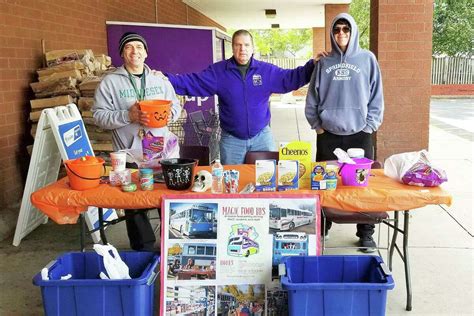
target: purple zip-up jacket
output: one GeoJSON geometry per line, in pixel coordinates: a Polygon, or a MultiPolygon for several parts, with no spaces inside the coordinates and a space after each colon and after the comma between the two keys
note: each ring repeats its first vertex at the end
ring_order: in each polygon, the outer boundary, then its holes
{"type": "Polygon", "coordinates": [[[309,60],[305,65],[294,69],[282,69],[272,64],[256,60],[252,57],[250,61],[250,65],[244,81],[233,57],[226,60],[212,64],[206,69],[199,73],[194,73],[179,75],[165,74],[169,79],[177,94],[202,97],[215,95],[219,96],[219,112],[221,129],[240,139],[249,139],[255,136],[270,123],[270,117],[269,98],[272,93],[286,93],[297,89],[309,82],[314,66],[313,60],[309,60]]]}

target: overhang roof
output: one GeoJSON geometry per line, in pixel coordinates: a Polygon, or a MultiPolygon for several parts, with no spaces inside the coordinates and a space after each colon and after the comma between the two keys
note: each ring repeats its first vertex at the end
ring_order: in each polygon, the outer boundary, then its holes
{"type": "Polygon", "coordinates": [[[271,28],[271,24],[278,24],[281,29],[297,28],[301,28],[324,27],[324,4],[348,4],[352,0],[333,0],[329,1],[325,0],[254,0],[183,0],[184,3],[195,9],[228,29],[266,29],[271,28]],[[269,18],[265,16],[265,9],[272,9],[276,10],[276,18],[269,18]]]}

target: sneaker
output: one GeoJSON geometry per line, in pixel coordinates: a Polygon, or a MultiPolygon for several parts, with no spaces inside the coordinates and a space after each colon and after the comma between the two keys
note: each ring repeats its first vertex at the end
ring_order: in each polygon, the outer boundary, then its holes
{"type": "Polygon", "coordinates": [[[320,235],[320,240],[322,241],[324,237],[324,241],[328,241],[330,239],[329,234],[325,234],[327,235],[320,235]]]}
{"type": "Polygon", "coordinates": [[[372,237],[373,236],[364,236],[366,237],[361,237],[359,240],[359,247],[361,247],[361,249],[360,250],[365,253],[371,253],[375,251],[377,247],[377,246],[375,242],[372,237]]]}

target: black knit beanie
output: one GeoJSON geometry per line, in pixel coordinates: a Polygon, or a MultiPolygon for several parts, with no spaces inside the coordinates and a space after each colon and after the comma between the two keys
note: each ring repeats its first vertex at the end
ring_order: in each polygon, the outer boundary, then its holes
{"type": "Polygon", "coordinates": [[[142,42],[146,51],[148,52],[148,49],[146,41],[142,36],[136,33],[132,32],[126,32],[128,33],[124,33],[121,38],[119,44],[119,51],[120,55],[121,55],[125,45],[129,42],[134,41],[138,41],[142,42]]]}

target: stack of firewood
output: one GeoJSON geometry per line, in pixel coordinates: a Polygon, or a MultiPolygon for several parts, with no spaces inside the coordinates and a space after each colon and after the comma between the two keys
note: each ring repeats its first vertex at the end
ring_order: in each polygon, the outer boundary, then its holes
{"type": "Polygon", "coordinates": [[[46,68],[37,69],[38,81],[30,84],[32,89],[35,94],[36,99],[30,101],[31,107],[30,120],[32,123],[31,135],[35,136],[37,127],[37,123],[43,109],[72,103],[76,103],[82,114],[94,151],[112,151],[111,134],[109,131],[104,131],[95,126],[91,111],[93,104],[95,90],[101,79],[101,76],[108,70],[111,65],[111,60],[109,56],[103,55],[95,56],[90,48],[82,50],[56,50],[45,53],[46,68]]]}

